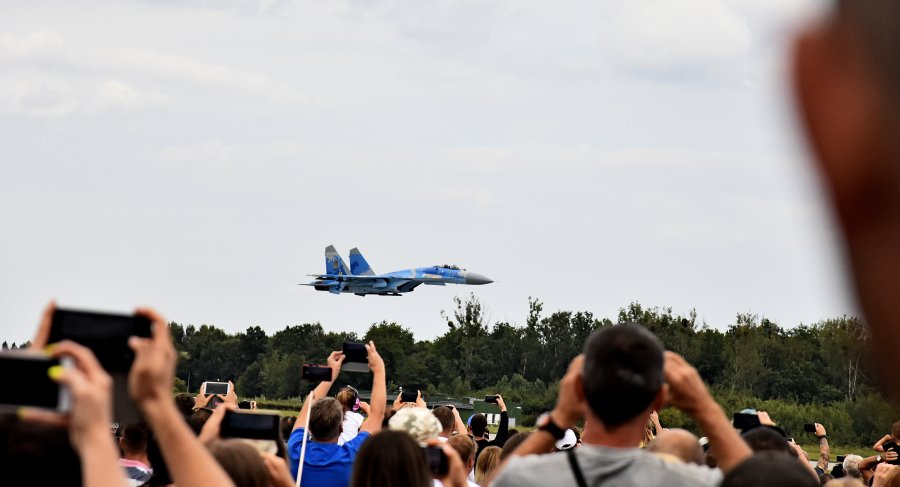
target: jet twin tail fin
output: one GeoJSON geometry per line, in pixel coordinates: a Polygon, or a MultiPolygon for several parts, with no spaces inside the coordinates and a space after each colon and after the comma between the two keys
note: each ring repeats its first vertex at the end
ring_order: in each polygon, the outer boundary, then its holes
{"type": "Polygon", "coordinates": [[[352,248],[349,254],[350,264],[350,270],[353,275],[359,275],[366,276],[375,275],[375,274],[371,267],[357,248],[352,248]]]}
{"type": "Polygon", "coordinates": [[[329,245],[325,251],[326,266],[325,270],[325,274],[332,275],[350,275],[349,269],[333,245],[329,245]]]}

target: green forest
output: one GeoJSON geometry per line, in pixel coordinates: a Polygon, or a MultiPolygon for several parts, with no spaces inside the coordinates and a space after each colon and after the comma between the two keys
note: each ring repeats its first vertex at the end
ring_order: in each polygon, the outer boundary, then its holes
{"type": "MultiPolygon", "coordinates": [[[[867,355],[869,337],[862,321],[848,316],[785,328],[759,315],[742,313],[722,330],[698,322],[695,310],[682,317],[670,308],[647,308],[636,302],[623,307],[613,319],[599,318],[586,311],[545,311],[541,301],[529,298],[529,311],[522,325],[486,321],[484,304],[474,295],[454,299],[453,309],[441,313],[448,326],[443,334],[432,340],[419,340],[399,322],[372,323],[364,333],[328,331],[319,322],[291,325],[269,336],[258,325],[232,335],[214,326],[171,323],[173,338],[180,355],[177,373],[177,389],[196,392],[204,380],[233,380],[240,397],[299,400],[314,386],[300,381],[301,363],[324,363],[329,352],[340,349],[344,341],[374,340],[386,364],[389,393],[401,387],[419,389],[428,394],[461,397],[500,393],[510,401],[521,403],[525,423],[554,405],[559,381],[572,358],[580,352],[587,337],[598,328],[624,323],[639,323],[654,332],[668,349],[681,353],[698,370],[728,414],[747,408],[766,410],[790,433],[800,437],[803,422],[822,422],[838,444],[870,445],[889,430],[895,416],[879,389],[877,377],[867,355]]],[[[670,409],[660,412],[664,425],[696,429],[689,419],[678,411],[670,409]]],[[[342,374],[337,382],[368,390],[370,376],[363,374],[342,374]]]]}

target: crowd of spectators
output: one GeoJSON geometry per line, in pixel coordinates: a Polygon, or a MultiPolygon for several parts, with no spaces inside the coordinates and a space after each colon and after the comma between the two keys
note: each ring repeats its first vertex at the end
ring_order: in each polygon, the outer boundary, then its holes
{"type": "MultiPolygon", "coordinates": [[[[72,342],[45,344],[39,331],[32,347],[50,355],[71,357],[75,367],[47,371],[53,379],[70,389],[72,408],[66,415],[28,407],[1,419],[2,455],[6,478],[16,484],[166,486],[196,484],[286,487],[297,484],[315,486],[473,486],[586,485],[835,486],[894,485],[900,482],[899,449],[900,422],[874,444],[872,456],[849,455],[832,464],[827,432],[820,422],[810,426],[820,445],[815,461],[763,411],[741,411],[756,420],[747,425],[734,424],[711,396],[697,371],[679,355],[666,351],[654,335],[639,325],[627,324],[604,328],[592,335],[561,381],[555,408],[538,419],[534,431],[511,430],[503,396],[495,396],[499,419],[495,434],[490,433],[485,415],[475,413],[464,420],[453,404],[428,404],[420,393],[406,403],[401,395],[388,405],[384,363],[372,341],[364,345],[372,381],[369,404],[351,387],[341,387],[330,396],[346,356],[336,350],[326,359],[331,378],[319,382],[295,416],[281,418],[275,425],[278,439],[266,441],[223,437],[223,419],[241,407],[255,409],[254,402],[241,403],[233,386],[224,394],[172,395],[176,356],[165,320],[150,309],[137,311],[155,323],[151,338],[131,338],[135,359],[128,377],[130,394],[143,412],[144,423],[114,424],[112,380],[89,349],[72,342]],[[656,411],[668,405],[689,414],[704,435],[701,439],[685,429],[663,429],[656,411]]],[[[40,328],[46,328],[51,305],[40,328]]]]}
{"type": "MultiPolygon", "coordinates": [[[[639,325],[609,326],[591,336],[560,382],[556,404],[530,432],[510,432],[503,397],[496,397],[501,418],[499,431],[491,437],[483,414],[462,420],[457,409],[443,406],[430,410],[420,394],[415,401],[387,404],[384,363],[373,342],[365,345],[372,380],[370,404],[362,402],[356,389],[344,388],[329,396],[344,357],[339,351],[327,358],[333,377],[320,383],[304,402],[299,415],[279,424],[287,439],[268,444],[220,437],[223,417],[238,407],[236,394],[172,397],[176,355],[165,319],[150,309],[137,310],[154,324],[152,337],[129,339],[135,357],[127,379],[129,393],[144,417],[143,423],[113,427],[113,380],[88,348],[72,342],[46,343],[50,306],[31,348],[54,357],[69,357],[74,367],[52,367],[47,374],[69,391],[72,405],[66,414],[27,407],[0,417],[0,461],[3,485],[66,485],[289,486],[299,482],[313,486],[587,486],[817,486],[900,486],[900,422],[873,445],[873,455],[849,455],[832,463],[827,431],[821,423],[812,424],[820,448],[815,461],[762,411],[743,411],[759,421],[738,429],[711,396],[697,370],[639,325]],[[664,430],[655,412],[668,405],[692,418],[703,438],[683,430],[664,430]]],[[[900,71],[895,57],[900,46],[898,2],[838,1],[835,11],[807,29],[795,45],[794,76],[802,118],[838,220],[859,299],[874,339],[874,357],[882,364],[889,391],[900,398],[900,371],[891,362],[900,340],[894,289],[900,291],[900,124],[900,71]]]]}

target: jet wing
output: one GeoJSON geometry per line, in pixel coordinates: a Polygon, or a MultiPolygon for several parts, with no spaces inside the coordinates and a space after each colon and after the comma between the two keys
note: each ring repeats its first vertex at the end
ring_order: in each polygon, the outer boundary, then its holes
{"type": "Polygon", "coordinates": [[[390,278],[376,276],[350,275],[308,275],[320,280],[346,281],[363,282],[370,282],[377,279],[386,280],[390,278]]]}

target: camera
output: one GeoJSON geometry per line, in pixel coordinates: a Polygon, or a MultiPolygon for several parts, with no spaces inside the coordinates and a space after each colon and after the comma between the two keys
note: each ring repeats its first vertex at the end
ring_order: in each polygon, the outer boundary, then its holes
{"type": "Polygon", "coordinates": [[[332,379],[332,368],[326,365],[310,364],[303,364],[301,371],[301,376],[302,380],[325,382],[330,382],[332,379]]]}
{"type": "Polygon", "coordinates": [[[431,446],[422,447],[425,454],[426,460],[430,470],[434,475],[441,476],[446,475],[449,470],[449,460],[442,448],[431,446]]]}

